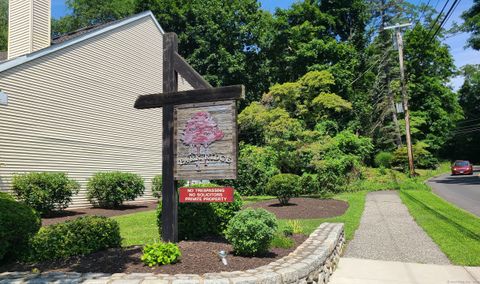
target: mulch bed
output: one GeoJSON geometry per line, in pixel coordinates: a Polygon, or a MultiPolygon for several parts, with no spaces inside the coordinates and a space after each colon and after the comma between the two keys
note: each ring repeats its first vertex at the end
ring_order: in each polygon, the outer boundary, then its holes
{"type": "Polygon", "coordinates": [[[212,238],[201,241],[181,241],[179,244],[182,254],[181,261],[174,265],[168,265],[150,268],[142,263],[140,259],[142,252],[141,247],[135,247],[110,249],[81,257],[73,257],[69,259],[61,261],[52,261],[35,264],[28,264],[14,263],[0,267],[0,272],[11,271],[30,271],[35,268],[39,269],[42,272],[75,272],[86,273],[90,272],[111,273],[141,273],[145,272],[175,274],[183,273],[190,274],[200,274],[213,272],[247,270],[268,264],[287,255],[307,239],[307,236],[301,235],[294,235],[295,247],[288,249],[274,248],[266,255],[262,257],[246,257],[234,256],[232,253],[232,247],[224,240],[220,238],[212,238]],[[224,266],[217,254],[221,249],[228,253],[227,258],[228,266],[224,266]]]}
{"type": "Polygon", "coordinates": [[[94,207],[87,208],[66,210],[59,212],[54,213],[54,215],[47,217],[42,217],[42,226],[46,226],[74,219],[83,216],[93,215],[109,217],[134,213],[145,211],[155,210],[157,206],[156,200],[151,202],[145,202],[137,204],[125,204],[115,209],[94,208],[94,207]]]}
{"type": "Polygon", "coordinates": [[[257,208],[263,208],[275,214],[278,219],[311,219],[333,217],[343,215],[348,207],[348,203],[344,201],[330,199],[326,200],[310,198],[291,198],[288,205],[284,206],[280,205],[277,199],[248,204],[246,207],[257,208]]]}

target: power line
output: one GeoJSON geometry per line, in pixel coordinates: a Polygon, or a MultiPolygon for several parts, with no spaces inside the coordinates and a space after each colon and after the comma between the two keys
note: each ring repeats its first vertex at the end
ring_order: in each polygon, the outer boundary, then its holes
{"type": "Polygon", "coordinates": [[[468,134],[471,133],[480,132],[480,127],[472,129],[459,132],[454,132],[454,135],[468,134]]]}
{"type": "Polygon", "coordinates": [[[351,85],[357,81],[373,68],[377,63],[381,63],[380,64],[384,62],[392,48],[390,48],[386,50],[382,56],[384,57],[379,58],[371,64],[367,70],[366,70],[356,78],[347,85],[351,85]]]}
{"type": "Polygon", "coordinates": [[[457,123],[458,124],[466,123],[467,122],[476,121],[480,120],[480,118],[478,118],[474,119],[464,120],[457,123]]]}
{"type": "MultiPolygon", "coordinates": [[[[443,13],[450,0],[447,0],[443,7],[442,8],[440,12],[437,16],[434,22],[430,27],[430,29],[428,33],[429,36],[435,26],[438,22],[439,19],[443,13]]],[[[438,6],[438,3],[437,4],[438,6]]]]}
{"type": "Polygon", "coordinates": [[[456,128],[455,131],[460,131],[467,130],[471,128],[473,128],[480,127],[480,124],[472,124],[474,125],[470,125],[459,127],[456,128]]]}
{"type": "Polygon", "coordinates": [[[430,41],[432,41],[438,33],[442,27],[446,22],[446,21],[451,15],[460,2],[460,0],[455,0],[451,7],[450,8],[440,24],[433,35],[430,39],[430,41]]]}

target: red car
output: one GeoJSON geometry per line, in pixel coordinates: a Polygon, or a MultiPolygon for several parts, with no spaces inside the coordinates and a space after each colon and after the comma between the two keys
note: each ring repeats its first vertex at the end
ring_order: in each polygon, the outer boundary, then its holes
{"type": "Polygon", "coordinates": [[[473,173],[473,166],[469,161],[463,160],[459,160],[455,161],[452,167],[452,175],[456,175],[460,174],[465,175],[472,175],[473,173]]]}

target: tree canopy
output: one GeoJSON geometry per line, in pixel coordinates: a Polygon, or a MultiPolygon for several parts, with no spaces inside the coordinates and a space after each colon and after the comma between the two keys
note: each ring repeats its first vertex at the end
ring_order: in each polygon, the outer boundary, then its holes
{"type": "MultiPolygon", "coordinates": [[[[239,119],[241,142],[254,147],[269,147],[263,153],[287,149],[293,153],[288,155],[279,153],[277,159],[282,171],[299,171],[288,166],[289,159],[305,159],[301,161],[308,170],[323,165],[318,153],[336,153],[325,150],[338,144],[336,139],[369,139],[373,146],[369,155],[382,151],[393,151],[404,144],[404,113],[397,113],[396,106],[401,97],[399,76],[398,51],[392,42],[393,32],[383,27],[414,20],[415,25],[404,30],[407,91],[410,101],[412,136],[420,152],[448,156],[463,121],[474,120],[478,96],[478,68],[470,66],[461,71],[467,80],[459,92],[454,92],[447,82],[456,74],[451,53],[447,46],[441,42],[442,31],[432,39],[432,30],[439,28],[436,22],[437,12],[423,3],[419,6],[405,0],[346,0],[332,1],[310,0],[295,1],[289,8],[276,10],[273,14],[262,9],[259,0],[178,0],[102,0],[98,1],[78,0],[67,0],[66,4],[73,13],[52,22],[52,32],[57,35],[87,26],[101,24],[150,9],[164,29],[178,33],[180,54],[214,86],[245,84],[247,91],[247,100],[241,103],[239,119]]],[[[474,0],[474,6],[462,14],[464,21],[463,30],[473,33],[468,44],[479,50],[479,0],[474,0]]],[[[0,50],[6,50],[7,0],[0,0],[0,50]]],[[[369,160],[364,154],[343,153],[362,156],[361,160],[369,160]]]]}
{"type": "Polygon", "coordinates": [[[470,32],[471,35],[468,41],[468,46],[480,51],[480,0],[474,0],[473,6],[462,14],[462,18],[463,18],[465,22],[462,26],[463,31],[470,32]]]}

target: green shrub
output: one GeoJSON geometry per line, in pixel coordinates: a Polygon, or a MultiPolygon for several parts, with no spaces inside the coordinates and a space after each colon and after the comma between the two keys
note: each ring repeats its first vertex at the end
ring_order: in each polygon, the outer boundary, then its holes
{"type": "MultiPolygon", "coordinates": [[[[178,208],[178,234],[180,240],[189,239],[198,239],[207,236],[222,235],[229,221],[243,206],[243,202],[239,193],[235,190],[234,195],[234,201],[231,203],[179,203],[178,208]]],[[[161,235],[161,228],[162,230],[161,210],[162,206],[160,202],[157,208],[157,224],[161,235]]],[[[190,187],[219,187],[215,184],[197,184],[190,187]]]]}
{"type": "MultiPolygon", "coordinates": [[[[414,159],[415,167],[419,169],[432,169],[436,168],[439,163],[437,159],[427,150],[428,144],[421,142],[417,142],[413,147],[413,155],[414,159]]],[[[399,148],[395,150],[393,159],[392,164],[394,166],[400,167],[406,170],[408,169],[408,157],[407,150],[406,146],[399,148]]]]}
{"type": "Polygon", "coordinates": [[[101,172],[97,173],[90,178],[87,185],[88,190],[87,195],[88,200],[94,205],[105,207],[119,207],[124,201],[133,200],[144,193],[144,181],[139,175],[131,173],[113,171],[115,172],[101,172]]]}
{"type": "Polygon", "coordinates": [[[232,245],[235,253],[239,255],[252,256],[266,254],[273,239],[278,225],[275,216],[271,213],[263,209],[253,209],[249,208],[237,213],[229,222],[225,234],[227,239],[232,245]]]}
{"type": "Polygon", "coordinates": [[[379,152],[379,153],[375,155],[374,162],[377,167],[384,168],[390,168],[392,164],[393,158],[394,160],[394,156],[392,153],[388,152],[379,152]]]}
{"type": "Polygon", "coordinates": [[[242,144],[240,150],[238,162],[238,175],[236,180],[226,180],[214,181],[217,183],[224,185],[232,185],[242,196],[261,195],[265,195],[265,187],[269,179],[273,176],[280,173],[280,170],[276,166],[278,157],[276,152],[271,147],[259,147],[246,144],[242,144]]]}
{"type": "Polygon", "coordinates": [[[4,259],[10,258],[11,259],[15,258],[24,252],[27,246],[29,240],[39,229],[41,225],[41,221],[37,213],[33,209],[22,203],[16,201],[9,195],[1,192],[0,197],[0,262],[4,259]]]}
{"type": "Polygon", "coordinates": [[[330,197],[331,193],[327,191],[325,187],[320,183],[319,176],[320,175],[316,174],[303,173],[300,177],[299,182],[300,190],[301,194],[314,195],[315,195],[320,198],[325,198],[330,197]]]}
{"type": "Polygon", "coordinates": [[[296,175],[292,174],[278,174],[270,179],[266,186],[267,194],[271,195],[276,196],[280,203],[280,204],[285,205],[287,204],[291,197],[297,197],[300,193],[300,186],[299,181],[300,177],[296,175]]]}
{"type": "Polygon", "coordinates": [[[83,255],[113,247],[121,247],[121,241],[119,225],[115,220],[104,217],[96,216],[85,216],[77,219],[41,228],[39,232],[32,239],[30,245],[30,254],[27,258],[31,261],[36,261],[62,259],[77,255],[83,255]]]}
{"type": "MultiPolygon", "coordinates": [[[[162,175],[156,175],[152,180],[152,195],[157,198],[161,198],[162,192],[163,180],[162,175]]],[[[185,186],[187,182],[183,180],[179,180],[178,182],[177,180],[177,188],[179,188],[185,186]]]]}
{"type": "Polygon", "coordinates": [[[330,194],[339,192],[347,189],[348,184],[356,180],[360,177],[360,165],[357,157],[353,155],[346,155],[339,152],[337,155],[327,156],[322,160],[316,161],[315,165],[317,171],[319,183],[321,184],[323,191],[330,194]]]}
{"type": "Polygon", "coordinates": [[[334,136],[333,140],[338,149],[344,154],[356,156],[360,161],[365,161],[372,151],[374,147],[371,138],[363,137],[355,134],[349,130],[345,130],[334,136]]]}
{"type": "Polygon", "coordinates": [[[149,244],[145,245],[143,249],[143,254],[140,259],[147,265],[151,267],[155,265],[163,265],[176,263],[181,256],[181,252],[177,245],[172,243],[168,243],[158,242],[160,243],[149,244]]]}
{"type": "Polygon", "coordinates": [[[12,188],[18,199],[34,209],[43,215],[48,214],[55,210],[63,210],[70,204],[72,195],[78,193],[79,185],[76,181],[69,179],[65,173],[34,172],[13,176],[12,188]]]}

